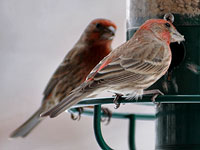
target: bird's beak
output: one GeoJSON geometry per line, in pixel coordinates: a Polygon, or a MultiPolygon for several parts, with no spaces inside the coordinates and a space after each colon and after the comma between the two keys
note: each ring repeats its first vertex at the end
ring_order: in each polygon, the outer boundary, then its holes
{"type": "Polygon", "coordinates": [[[108,29],[110,33],[114,36],[116,31],[116,30],[113,26],[109,26],[108,29]]]}
{"type": "Polygon", "coordinates": [[[113,26],[109,26],[103,29],[105,30],[102,32],[101,39],[104,40],[113,40],[113,39],[115,35],[116,30],[113,26]]]}
{"type": "Polygon", "coordinates": [[[185,41],[184,36],[179,33],[174,27],[171,32],[171,42],[176,42],[181,43],[179,42],[185,41]]]}

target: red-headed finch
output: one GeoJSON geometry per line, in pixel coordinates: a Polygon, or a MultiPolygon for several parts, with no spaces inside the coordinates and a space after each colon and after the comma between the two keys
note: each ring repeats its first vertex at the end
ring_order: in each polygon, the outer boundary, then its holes
{"type": "Polygon", "coordinates": [[[168,69],[171,62],[171,51],[169,45],[172,42],[179,42],[184,40],[184,36],[182,36],[170,22],[163,19],[150,19],[143,24],[137,31],[131,39],[120,46],[114,50],[97,65],[90,73],[85,81],[78,87],[72,91],[70,95],[64,98],[59,104],[40,116],[46,116],[55,117],[67,109],[76,104],[81,100],[86,97],[102,91],[107,90],[112,91],[118,95],[115,99],[116,104],[118,96],[130,94],[129,95],[130,98],[136,98],[140,97],[145,94],[154,94],[151,100],[154,100],[157,95],[162,93],[158,89],[146,91],[144,90],[149,87],[165,74],[168,69]]]}
{"type": "Polygon", "coordinates": [[[57,104],[68,95],[72,90],[80,85],[85,80],[87,76],[94,67],[106,56],[110,53],[111,49],[111,45],[116,29],[116,25],[109,20],[105,19],[95,19],[89,24],[74,47],[68,53],[51,78],[44,91],[44,97],[40,108],[23,124],[12,133],[10,137],[24,137],[40,122],[45,118],[40,118],[40,114],[47,111],[51,108],[57,104]]]}

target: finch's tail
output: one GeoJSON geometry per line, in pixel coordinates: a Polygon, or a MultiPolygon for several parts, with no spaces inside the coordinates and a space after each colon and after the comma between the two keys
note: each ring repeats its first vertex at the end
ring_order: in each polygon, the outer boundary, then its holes
{"type": "Polygon", "coordinates": [[[41,118],[40,115],[42,113],[42,109],[40,107],[29,119],[14,131],[11,133],[10,137],[13,138],[20,137],[24,137],[28,135],[44,118],[41,118]]]}
{"type": "Polygon", "coordinates": [[[65,98],[57,105],[48,111],[44,113],[41,114],[41,117],[48,116],[50,116],[50,118],[53,118],[57,116],[64,111],[72,106],[76,104],[80,101],[87,96],[92,93],[93,90],[83,90],[87,85],[85,87],[84,82],[83,84],[74,90],[73,89],[72,93],[65,98]]]}

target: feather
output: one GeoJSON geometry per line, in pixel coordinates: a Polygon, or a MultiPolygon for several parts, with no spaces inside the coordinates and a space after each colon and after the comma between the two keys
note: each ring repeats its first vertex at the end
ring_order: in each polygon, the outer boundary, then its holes
{"type": "Polygon", "coordinates": [[[13,131],[10,136],[11,138],[22,137],[26,137],[39,123],[45,118],[41,118],[40,115],[42,112],[42,108],[39,108],[29,119],[14,131],[13,131]]]}

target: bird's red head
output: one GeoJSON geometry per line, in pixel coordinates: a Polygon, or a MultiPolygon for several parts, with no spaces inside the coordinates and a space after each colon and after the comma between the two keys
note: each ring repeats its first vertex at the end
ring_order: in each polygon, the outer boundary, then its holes
{"type": "Polygon", "coordinates": [[[179,33],[171,22],[167,21],[163,19],[149,19],[151,20],[147,20],[139,29],[139,31],[142,30],[148,30],[152,32],[153,32],[154,35],[161,40],[167,42],[168,44],[172,42],[179,42],[184,41],[184,36],[179,33]]]}
{"type": "Polygon", "coordinates": [[[87,39],[93,42],[107,42],[112,41],[113,37],[114,38],[117,27],[113,22],[107,19],[96,19],[94,20],[90,23],[86,29],[87,37],[90,39],[87,39]]]}
{"type": "Polygon", "coordinates": [[[107,19],[96,19],[92,21],[91,24],[95,25],[99,24],[103,26],[108,28],[111,27],[113,27],[116,31],[117,27],[112,21],[111,21],[107,19]]]}

